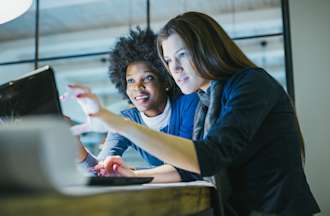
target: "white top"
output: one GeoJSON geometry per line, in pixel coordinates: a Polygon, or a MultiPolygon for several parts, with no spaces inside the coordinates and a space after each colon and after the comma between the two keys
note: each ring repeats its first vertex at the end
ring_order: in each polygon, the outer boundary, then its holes
{"type": "Polygon", "coordinates": [[[150,117],[146,116],[143,112],[140,112],[142,118],[146,125],[150,128],[154,130],[159,131],[164,128],[169,124],[171,113],[171,104],[169,99],[168,98],[164,111],[160,114],[156,116],[152,117],[150,117]]]}

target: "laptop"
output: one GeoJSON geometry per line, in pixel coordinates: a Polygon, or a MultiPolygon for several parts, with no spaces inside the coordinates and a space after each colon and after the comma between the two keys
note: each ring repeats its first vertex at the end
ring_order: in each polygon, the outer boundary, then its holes
{"type": "Polygon", "coordinates": [[[54,72],[50,66],[45,66],[30,73],[1,85],[0,88],[0,123],[15,121],[19,121],[23,116],[40,115],[54,115],[61,116],[62,112],[55,80],[54,72]]]}
{"type": "MultiPolygon", "coordinates": [[[[8,145],[11,150],[7,153],[15,155],[22,147],[26,152],[33,151],[38,151],[45,152],[45,150],[36,149],[36,148],[45,148],[46,143],[53,143],[60,142],[61,133],[65,134],[68,136],[66,130],[71,131],[65,126],[64,122],[55,124],[63,124],[62,126],[52,126],[56,121],[51,118],[47,121],[43,120],[42,116],[49,115],[63,121],[62,112],[53,69],[49,66],[45,66],[21,77],[15,80],[6,83],[0,86],[0,124],[8,125],[5,127],[0,127],[0,143],[4,142],[6,143],[0,146],[0,150],[6,150],[8,145]],[[10,143],[16,143],[17,147],[13,148],[10,143]],[[36,142],[30,142],[30,140],[37,140],[39,147],[37,146],[36,142]],[[48,130],[47,127],[53,127],[53,130],[48,130]],[[56,129],[57,127],[61,127],[61,129],[56,129]]],[[[153,178],[151,177],[123,177],[111,176],[107,177],[99,176],[89,176],[86,182],[87,185],[116,186],[138,184],[149,183],[153,178]]],[[[53,152],[58,152],[58,156],[65,157],[61,151],[70,149],[70,146],[75,146],[75,140],[68,137],[67,139],[62,141],[66,144],[60,148],[61,145],[53,146],[53,152]],[[62,149],[56,149],[57,147],[62,149]]],[[[77,158],[74,154],[60,162],[66,161],[69,164],[77,158]]],[[[55,156],[49,152],[50,156],[41,156],[50,159],[55,156]]],[[[35,163],[40,163],[40,161],[31,160],[35,163]]],[[[73,138],[72,134],[68,135],[73,138]]]]}

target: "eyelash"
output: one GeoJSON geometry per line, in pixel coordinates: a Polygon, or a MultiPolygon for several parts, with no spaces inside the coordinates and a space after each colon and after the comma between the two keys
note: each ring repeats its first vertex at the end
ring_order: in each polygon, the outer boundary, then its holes
{"type": "MultiPolygon", "coordinates": [[[[186,54],[187,53],[183,51],[181,52],[177,55],[178,57],[176,58],[180,58],[185,56],[186,54]]],[[[168,65],[171,61],[172,60],[166,59],[164,59],[165,63],[168,65]]]]}
{"type": "Polygon", "coordinates": [[[185,56],[186,53],[184,52],[180,52],[178,56],[178,57],[182,57],[185,56]]]}
{"type": "Polygon", "coordinates": [[[149,81],[150,81],[154,79],[154,77],[150,75],[147,76],[143,79],[149,81]]]}
{"type": "MultiPolygon", "coordinates": [[[[150,81],[154,80],[154,77],[150,75],[147,75],[144,79],[144,81],[150,81]]],[[[131,84],[134,83],[134,79],[129,79],[125,82],[127,82],[127,84],[131,84]]]]}

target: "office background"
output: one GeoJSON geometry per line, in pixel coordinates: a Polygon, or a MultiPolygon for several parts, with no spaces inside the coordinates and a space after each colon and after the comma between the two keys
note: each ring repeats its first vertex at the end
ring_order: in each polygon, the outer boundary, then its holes
{"type": "MultiPolygon", "coordinates": [[[[317,0],[312,3],[306,0],[296,0],[290,1],[290,9],[287,16],[291,22],[293,73],[290,69],[290,63],[285,55],[285,47],[290,49],[284,39],[283,1],[286,5],[289,1],[270,0],[149,0],[135,0],[39,0],[39,14],[35,0],[29,11],[19,18],[0,26],[0,84],[4,83],[34,69],[36,65],[41,66],[47,64],[52,65],[55,71],[60,94],[64,94],[68,83],[76,82],[88,84],[96,94],[101,97],[104,104],[111,110],[117,113],[128,106],[127,102],[123,101],[107,77],[108,59],[107,53],[116,41],[117,37],[127,34],[130,29],[137,25],[145,27],[149,24],[155,32],[170,18],[185,11],[194,10],[208,13],[221,23],[230,35],[256,64],[263,67],[283,85],[296,100],[297,109],[306,141],[307,158],[306,163],[306,170],[312,189],[321,205],[323,211],[322,215],[330,215],[329,202],[325,199],[330,195],[327,185],[330,179],[329,160],[327,156],[330,152],[328,141],[330,138],[327,129],[329,104],[326,83],[329,78],[329,46],[326,41],[330,30],[326,23],[329,18],[329,0],[317,0]],[[37,14],[39,26],[38,43],[38,61],[35,63],[36,51],[36,20],[37,14]],[[291,84],[293,76],[294,86],[291,84]]],[[[83,121],[85,116],[74,101],[67,101],[62,103],[64,113],[77,121],[83,121]]],[[[97,152],[98,147],[97,143],[104,137],[91,133],[85,135],[82,140],[91,150],[97,152]]],[[[147,166],[134,152],[130,151],[125,156],[133,166],[147,166]]]]}
{"type": "MultiPolygon", "coordinates": [[[[191,10],[201,11],[210,14],[223,25],[230,35],[257,65],[263,67],[287,89],[287,76],[285,64],[282,9],[280,0],[228,0],[224,1],[212,0],[207,1],[199,0],[171,0],[167,1],[157,0],[75,0],[65,1],[39,0],[34,3],[27,13],[13,21],[1,25],[0,32],[0,49],[3,53],[0,57],[0,84],[32,70],[36,67],[48,64],[54,68],[58,86],[61,95],[67,91],[67,83],[83,83],[88,85],[102,100],[105,106],[117,113],[121,110],[128,107],[127,101],[123,100],[107,77],[108,63],[108,52],[119,37],[127,34],[129,30],[138,25],[145,28],[149,25],[156,33],[167,20],[180,13],[191,10]]],[[[66,115],[77,121],[84,121],[84,116],[78,104],[72,100],[68,100],[62,103],[63,110],[66,115]]],[[[82,141],[94,152],[98,152],[98,145],[94,144],[101,142],[104,137],[90,132],[82,137],[82,141]]],[[[132,165],[140,167],[148,166],[132,151],[128,151],[125,155],[132,165]]]]}
{"type": "Polygon", "coordinates": [[[330,107],[330,102],[329,85],[330,75],[329,71],[330,65],[330,46],[329,42],[330,26],[328,23],[330,16],[329,10],[330,6],[330,1],[326,0],[318,0],[314,1],[302,0],[294,0],[290,2],[290,12],[293,66],[296,106],[306,145],[306,159],[305,170],[310,186],[320,205],[322,213],[319,215],[326,216],[330,215],[330,191],[329,187],[330,177],[330,138],[329,127],[330,117],[329,113],[330,107]]]}

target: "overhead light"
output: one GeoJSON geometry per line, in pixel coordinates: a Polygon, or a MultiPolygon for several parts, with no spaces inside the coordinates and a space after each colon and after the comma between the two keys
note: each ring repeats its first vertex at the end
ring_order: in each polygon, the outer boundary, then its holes
{"type": "Polygon", "coordinates": [[[0,0],[0,24],[2,24],[9,21],[14,19],[26,12],[31,6],[33,0],[0,0]]]}

